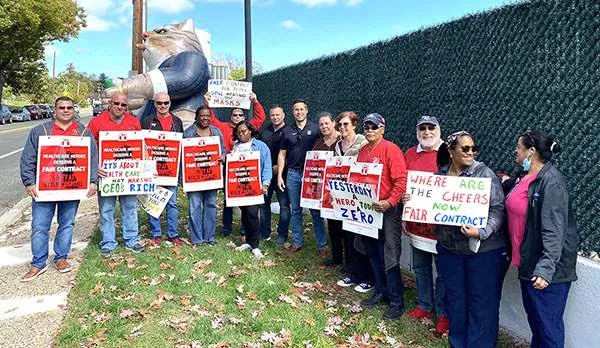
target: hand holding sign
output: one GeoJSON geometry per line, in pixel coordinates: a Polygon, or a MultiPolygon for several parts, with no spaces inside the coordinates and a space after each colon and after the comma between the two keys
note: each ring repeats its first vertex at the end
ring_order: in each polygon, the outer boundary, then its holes
{"type": "Polygon", "coordinates": [[[38,197],[35,185],[31,185],[26,187],[27,194],[34,199],[38,197]]]}

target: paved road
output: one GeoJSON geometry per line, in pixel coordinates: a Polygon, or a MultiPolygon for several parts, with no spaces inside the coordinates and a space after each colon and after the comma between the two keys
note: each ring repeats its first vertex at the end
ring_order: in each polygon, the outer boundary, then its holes
{"type": "MultiPolygon", "coordinates": [[[[0,216],[16,203],[26,196],[19,174],[19,162],[22,149],[30,130],[38,124],[49,121],[48,119],[16,123],[0,126],[0,216]]],[[[91,117],[91,109],[81,110],[81,122],[87,123],[91,117]]]]}

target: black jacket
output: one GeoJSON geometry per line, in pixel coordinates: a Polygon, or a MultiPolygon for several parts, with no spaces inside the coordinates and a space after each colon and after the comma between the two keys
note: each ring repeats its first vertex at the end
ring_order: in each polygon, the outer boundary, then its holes
{"type": "Polygon", "coordinates": [[[575,281],[577,279],[576,268],[578,240],[576,222],[572,211],[566,183],[562,174],[552,164],[548,163],[538,172],[537,178],[530,184],[528,191],[529,200],[524,238],[520,248],[521,258],[521,264],[519,268],[519,277],[524,280],[529,280],[534,276],[539,276],[551,283],[559,283],[575,281]]]}
{"type": "MultiPolygon", "coordinates": [[[[143,129],[163,131],[161,124],[156,115],[154,116],[145,118],[141,120],[141,128],[143,129]]],[[[164,130],[166,131],[170,131],[183,133],[183,127],[182,120],[178,117],[172,114],[172,125],[170,130],[164,130]]]]}

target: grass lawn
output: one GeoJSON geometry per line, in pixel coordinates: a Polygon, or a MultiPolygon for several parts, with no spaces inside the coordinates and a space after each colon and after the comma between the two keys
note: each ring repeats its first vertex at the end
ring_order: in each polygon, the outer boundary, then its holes
{"type": "MultiPolygon", "coordinates": [[[[175,247],[146,248],[145,253],[133,254],[120,246],[111,258],[105,259],[100,256],[97,236],[87,249],[68,302],[68,312],[55,341],[57,347],[103,346],[108,347],[307,347],[377,347],[381,346],[402,347],[446,347],[448,342],[426,325],[405,317],[395,321],[382,321],[383,306],[372,309],[362,309],[357,302],[368,296],[357,293],[350,288],[342,289],[335,284],[342,274],[340,269],[323,269],[309,224],[305,225],[305,247],[293,255],[269,242],[262,241],[260,247],[267,257],[257,261],[249,251],[237,252],[232,250],[232,241],[239,245],[242,241],[237,237],[218,238],[216,246],[204,246],[194,249],[187,245],[175,247]]],[[[405,292],[407,310],[414,307],[416,292],[410,276],[404,275],[408,287],[405,292]]],[[[187,215],[187,198],[180,196],[180,231],[186,231],[187,215]]],[[[499,347],[512,346],[509,338],[503,337],[499,347]]],[[[140,218],[141,225],[146,225],[146,218],[140,218]]]]}

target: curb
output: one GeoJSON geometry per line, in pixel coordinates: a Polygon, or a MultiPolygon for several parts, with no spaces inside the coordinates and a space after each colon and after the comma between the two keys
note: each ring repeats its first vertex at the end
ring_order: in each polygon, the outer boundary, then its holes
{"type": "Polygon", "coordinates": [[[0,233],[3,233],[6,229],[6,227],[16,222],[20,219],[22,215],[24,210],[28,208],[31,204],[31,197],[26,197],[21,200],[7,212],[0,216],[0,233]]]}

